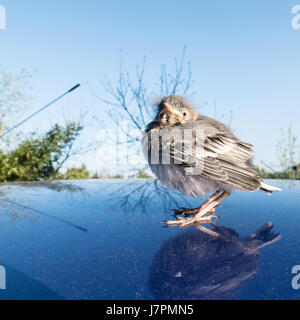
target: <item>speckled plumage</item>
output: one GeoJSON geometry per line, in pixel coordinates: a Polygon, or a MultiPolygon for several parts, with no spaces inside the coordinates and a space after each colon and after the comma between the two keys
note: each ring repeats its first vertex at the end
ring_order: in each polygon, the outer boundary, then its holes
{"type": "MultiPolygon", "coordinates": [[[[143,141],[143,146],[144,152],[149,161],[150,168],[156,176],[163,184],[172,189],[177,189],[186,195],[196,197],[202,197],[206,194],[218,190],[230,192],[235,189],[251,192],[257,190],[262,190],[268,192],[279,191],[279,189],[265,185],[257,173],[252,167],[251,160],[254,154],[253,147],[251,144],[239,140],[228,126],[220,122],[202,115],[192,108],[186,100],[181,97],[175,96],[171,96],[162,99],[158,105],[158,110],[155,119],[147,126],[143,141]],[[175,164],[176,157],[174,152],[171,152],[171,162],[168,164],[155,164],[151,163],[151,133],[155,130],[161,131],[167,128],[177,129],[182,133],[185,129],[202,130],[203,134],[203,147],[200,152],[192,153],[191,150],[182,149],[182,155],[186,156],[187,152],[194,161],[187,163],[175,164]],[[197,175],[189,175],[190,169],[196,169],[201,162],[201,173],[197,175]]],[[[176,143],[177,140],[170,142],[172,148],[176,143]]],[[[160,151],[164,147],[160,145],[160,151]]]]}

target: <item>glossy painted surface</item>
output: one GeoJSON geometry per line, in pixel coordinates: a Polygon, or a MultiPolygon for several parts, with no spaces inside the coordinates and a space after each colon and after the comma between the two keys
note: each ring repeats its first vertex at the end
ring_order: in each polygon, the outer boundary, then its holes
{"type": "Polygon", "coordinates": [[[7,290],[0,290],[0,299],[217,299],[300,299],[300,291],[292,289],[292,267],[300,264],[300,182],[268,181],[273,185],[283,188],[283,192],[269,196],[261,192],[250,193],[236,192],[217,209],[217,215],[223,217],[217,222],[226,237],[216,239],[194,228],[184,230],[163,228],[161,221],[171,218],[171,209],[183,206],[195,206],[201,203],[200,199],[188,199],[175,192],[166,190],[151,180],[128,180],[104,181],[38,183],[0,186],[0,264],[6,268],[7,290]],[[272,222],[275,228],[263,229],[256,237],[246,238],[267,222],[272,222]]]}

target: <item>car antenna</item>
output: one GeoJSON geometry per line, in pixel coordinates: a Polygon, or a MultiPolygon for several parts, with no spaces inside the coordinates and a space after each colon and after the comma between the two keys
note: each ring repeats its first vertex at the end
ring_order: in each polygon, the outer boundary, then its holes
{"type": "MultiPolygon", "coordinates": [[[[26,118],[22,121],[15,125],[11,128],[6,131],[1,135],[0,134],[0,138],[2,138],[29,120],[55,103],[61,99],[65,96],[74,91],[80,87],[80,84],[77,84],[66,92],[55,99],[26,118]]],[[[46,213],[20,204],[10,200],[6,198],[1,197],[1,201],[5,201],[23,208],[24,209],[30,210],[42,215],[44,215],[57,220],[61,222],[72,226],[82,231],[87,232],[87,229],[84,228],[74,224],[70,222],[54,216],[47,214],[46,213]]]]}
{"type": "Polygon", "coordinates": [[[4,196],[1,191],[0,196],[0,201],[3,201],[14,205],[24,209],[27,210],[34,212],[37,214],[45,216],[56,220],[60,222],[68,225],[80,230],[84,232],[88,232],[89,231],[85,228],[75,224],[71,222],[58,217],[52,215],[39,210],[37,210],[28,206],[20,204],[20,203],[13,201],[4,196]]]}
{"type": "Polygon", "coordinates": [[[80,84],[77,84],[69,90],[52,101],[43,107],[32,114],[22,121],[15,125],[11,128],[6,131],[1,135],[0,134],[0,138],[2,138],[26,122],[31,119],[35,116],[49,107],[61,99],[65,96],[72,92],[80,87],[80,84]]]}

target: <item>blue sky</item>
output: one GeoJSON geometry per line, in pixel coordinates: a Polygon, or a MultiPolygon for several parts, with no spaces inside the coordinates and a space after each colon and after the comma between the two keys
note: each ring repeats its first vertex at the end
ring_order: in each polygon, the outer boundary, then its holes
{"type": "MultiPolygon", "coordinates": [[[[0,32],[0,66],[6,70],[16,72],[24,68],[38,70],[32,82],[36,107],[43,105],[78,82],[82,83],[82,88],[33,120],[23,128],[27,130],[35,128],[43,132],[54,123],[65,118],[78,118],[81,109],[87,110],[90,118],[94,116],[108,121],[104,116],[104,106],[97,101],[88,87],[87,82],[102,96],[104,92],[98,82],[106,76],[116,80],[119,64],[119,50],[122,49],[128,71],[135,72],[135,65],[142,61],[143,56],[147,56],[146,78],[148,83],[157,83],[161,64],[166,63],[171,69],[175,57],[180,56],[183,46],[187,45],[187,57],[192,63],[196,94],[192,99],[196,104],[209,103],[200,111],[209,116],[214,116],[213,102],[217,100],[218,114],[234,112],[233,128],[237,136],[255,145],[256,155],[255,162],[276,163],[275,146],[281,135],[280,129],[293,125],[295,134],[300,135],[300,32],[291,28],[292,6],[300,4],[299,0],[250,0],[218,0],[178,1],[160,0],[147,1],[55,0],[50,1],[34,0],[0,0],[0,4],[5,6],[7,11],[7,30],[0,32]]],[[[92,170],[100,169],[92,154],[84,160],[92,170]]],[[[85,139],[93,139],[95,133],[91,127],[85,133],[85,139]]]]}

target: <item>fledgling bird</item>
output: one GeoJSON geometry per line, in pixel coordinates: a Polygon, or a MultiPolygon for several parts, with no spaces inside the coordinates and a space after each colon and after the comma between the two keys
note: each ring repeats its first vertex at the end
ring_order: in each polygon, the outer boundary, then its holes
{"type": "Polygon", "coordinates": [[[177,96],[164,97],[157,105],[158,109],[155,119],[147,127],[142,141],[145,156],[148,160],[151,170],[162,183],[169,188],[178,190],[185,195],[202,198],[206,194],[213,193],[199,208],[175,210],[176,221],[166,221],[167,225],[185,227],[197,223],[211,222],[215,215],[215,208],[236,189],[248,192],[259,190],[269,193],[282,190],[265,184],[252,166],[251,161],[254,155],[253,146],[238,139],[227,125],[198,113],[184,98],[177,96]],[[163,150],[168,150],[170,161],[166,163],[162,159],[163,150]],[[158,146],[159,160],[154,161],[153,156],[158,146]],[[181,133],[169,136],[165,133],[174,130],[181,133]],[[184,133],[192,130],[194,134],[188,135],[184,133]],[[198,130],[202,133],[200,137],[195,134],[198,130]],[[196,147],[200,139],[201,148],[196,147]],[[165,134],[168,139],[163,139],[165,134]]]}

